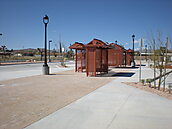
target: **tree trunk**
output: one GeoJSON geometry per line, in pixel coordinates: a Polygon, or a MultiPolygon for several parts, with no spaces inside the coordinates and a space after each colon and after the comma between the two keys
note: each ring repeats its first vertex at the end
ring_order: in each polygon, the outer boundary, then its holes
{"type": "Polygon", "coordinates": [[[158,90],[160,90],[161,83],[162,77],[162,71],[164,67],[163,65],[164,61],[164,50],[162,49],[160,52],[160,56],[161,62],[158,62],[162,64],[159,65],[160,67],[159,66],[160,70],[160,75],[158,87],[158,90]],[[163,54],[161,54],[162,52],[163,54]],[[162,56],[161,57],[161,55],[162,55],[162,56]]]}
{"type": "MultiPolygon", "coordinates": [[[[167,52],[168,48],[168,38],[167,36],[166,43],[165,56],[165,61],[164,70],[164,74],[166,74],[166,70],[167,60],[167,54],[168,50],[167,52]]],[[[166,81],[165,83],[166,77],[164,76],[163,90],[164,92],[165,90],[165,85],[166,81]]]]}
{"type": "MultiPolygon", "coordinates": [[[[156,57],[155,50],[155,40],[153,40],[153,46],[154,56],[153,54],[154,58],[153,56],[154,64],[154,78],[156,78],[156,68],[155,64],[156,66],[155,61],[155,55],[156,57]]],[[[154,87],[156,90],[156,79],[154,82],[154,87]]]]}

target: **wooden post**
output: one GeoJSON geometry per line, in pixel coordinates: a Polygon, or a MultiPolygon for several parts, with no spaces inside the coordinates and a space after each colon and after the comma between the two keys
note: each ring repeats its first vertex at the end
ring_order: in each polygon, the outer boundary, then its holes
{"type": "Polygon", "coordinates": [[[82,61],[83,63],[83,50],[81,50],[81,72],[83,72],[82,61]]]}
{"type": "Polygon", "coordinates": [[[96,76],[96,70],[97,72],[96,67],[96,48],[94,48],[94,76],[96,76]]]}
{"type": "Polygon", "coordinates": [[[127,51],[125,51],[124,54],[124,67],[126,67],[127,63],[127,58],[126,60],[127,56],[127,51]]]}
{"type": "Polygon", "coordinates": [[[100,55],[101,59],[100,61],[101,65],[101,73],[103,71],[102,68],[103,70],[102,58],[102,54],[103,50],[101,49],[100,48],[101,53],[100,51],[101,57],[100,55]]]}
{"type": "Polygon", "coordinates": [[[76,54],[75,52],[76,55],[75,64],[75,72],[79,71],[77,69],[77,49],[75,49],[76,54]]]}
{"type": "Polygon", "coordinates": [[[107,74],[108,72],[108,49],[106,49],[107,57],[106,56],[107,62],[107,74]]]}
{"type": "Polygon", "coordinates": [[[89,66],[88,65],[88,48],[86,48],[86,71],[88,77],[89,66]]]}

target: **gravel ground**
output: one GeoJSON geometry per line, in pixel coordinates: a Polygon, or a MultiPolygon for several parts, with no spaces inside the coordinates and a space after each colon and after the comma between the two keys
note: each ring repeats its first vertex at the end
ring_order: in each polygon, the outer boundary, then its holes
{"type": "Polygon", "coordinates": [[[72,71],[66,71],[60,73],[49,75],[41,75],[21,78],[4,81],[0,81],[0,129],[20,129],[46,116],[63,107],[84,96],[102,86],[106,84],[116,78],[104,77],[86,77],[84,73],[76,73],[72,71]]]}

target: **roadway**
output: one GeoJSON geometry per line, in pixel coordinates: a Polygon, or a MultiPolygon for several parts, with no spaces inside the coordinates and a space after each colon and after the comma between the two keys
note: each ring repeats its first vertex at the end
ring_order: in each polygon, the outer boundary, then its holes
{"type": "MultiPolygon", "coordinates": [[[[0,81],[8,80],[13,79],[24,77],[32,76],[37,75],[41,75],[42,73],[42,69],[43,63],[37,63],[35,64],[25,64],[9,65],[4,65],[0,66],[0,81]]],[[[49,63],[48,64],[50,68],[50,73],[54,73],[64,71],[73,69],[74,65],[73,61],[68,61],[70,62],[66,62],[66,65],[70,67],[65,68],[61,67],[58,66],[60,66],[59,62],[55,62],[49,63]]]]}

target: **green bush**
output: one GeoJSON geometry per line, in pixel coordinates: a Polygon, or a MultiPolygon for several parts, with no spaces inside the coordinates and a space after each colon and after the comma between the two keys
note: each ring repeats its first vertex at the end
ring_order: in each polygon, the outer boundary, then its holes
{"type": "Polygon", "coordinates": [[[143,78],[141,81],[141,82],[144,86],[145,81],[143,78]]]}

